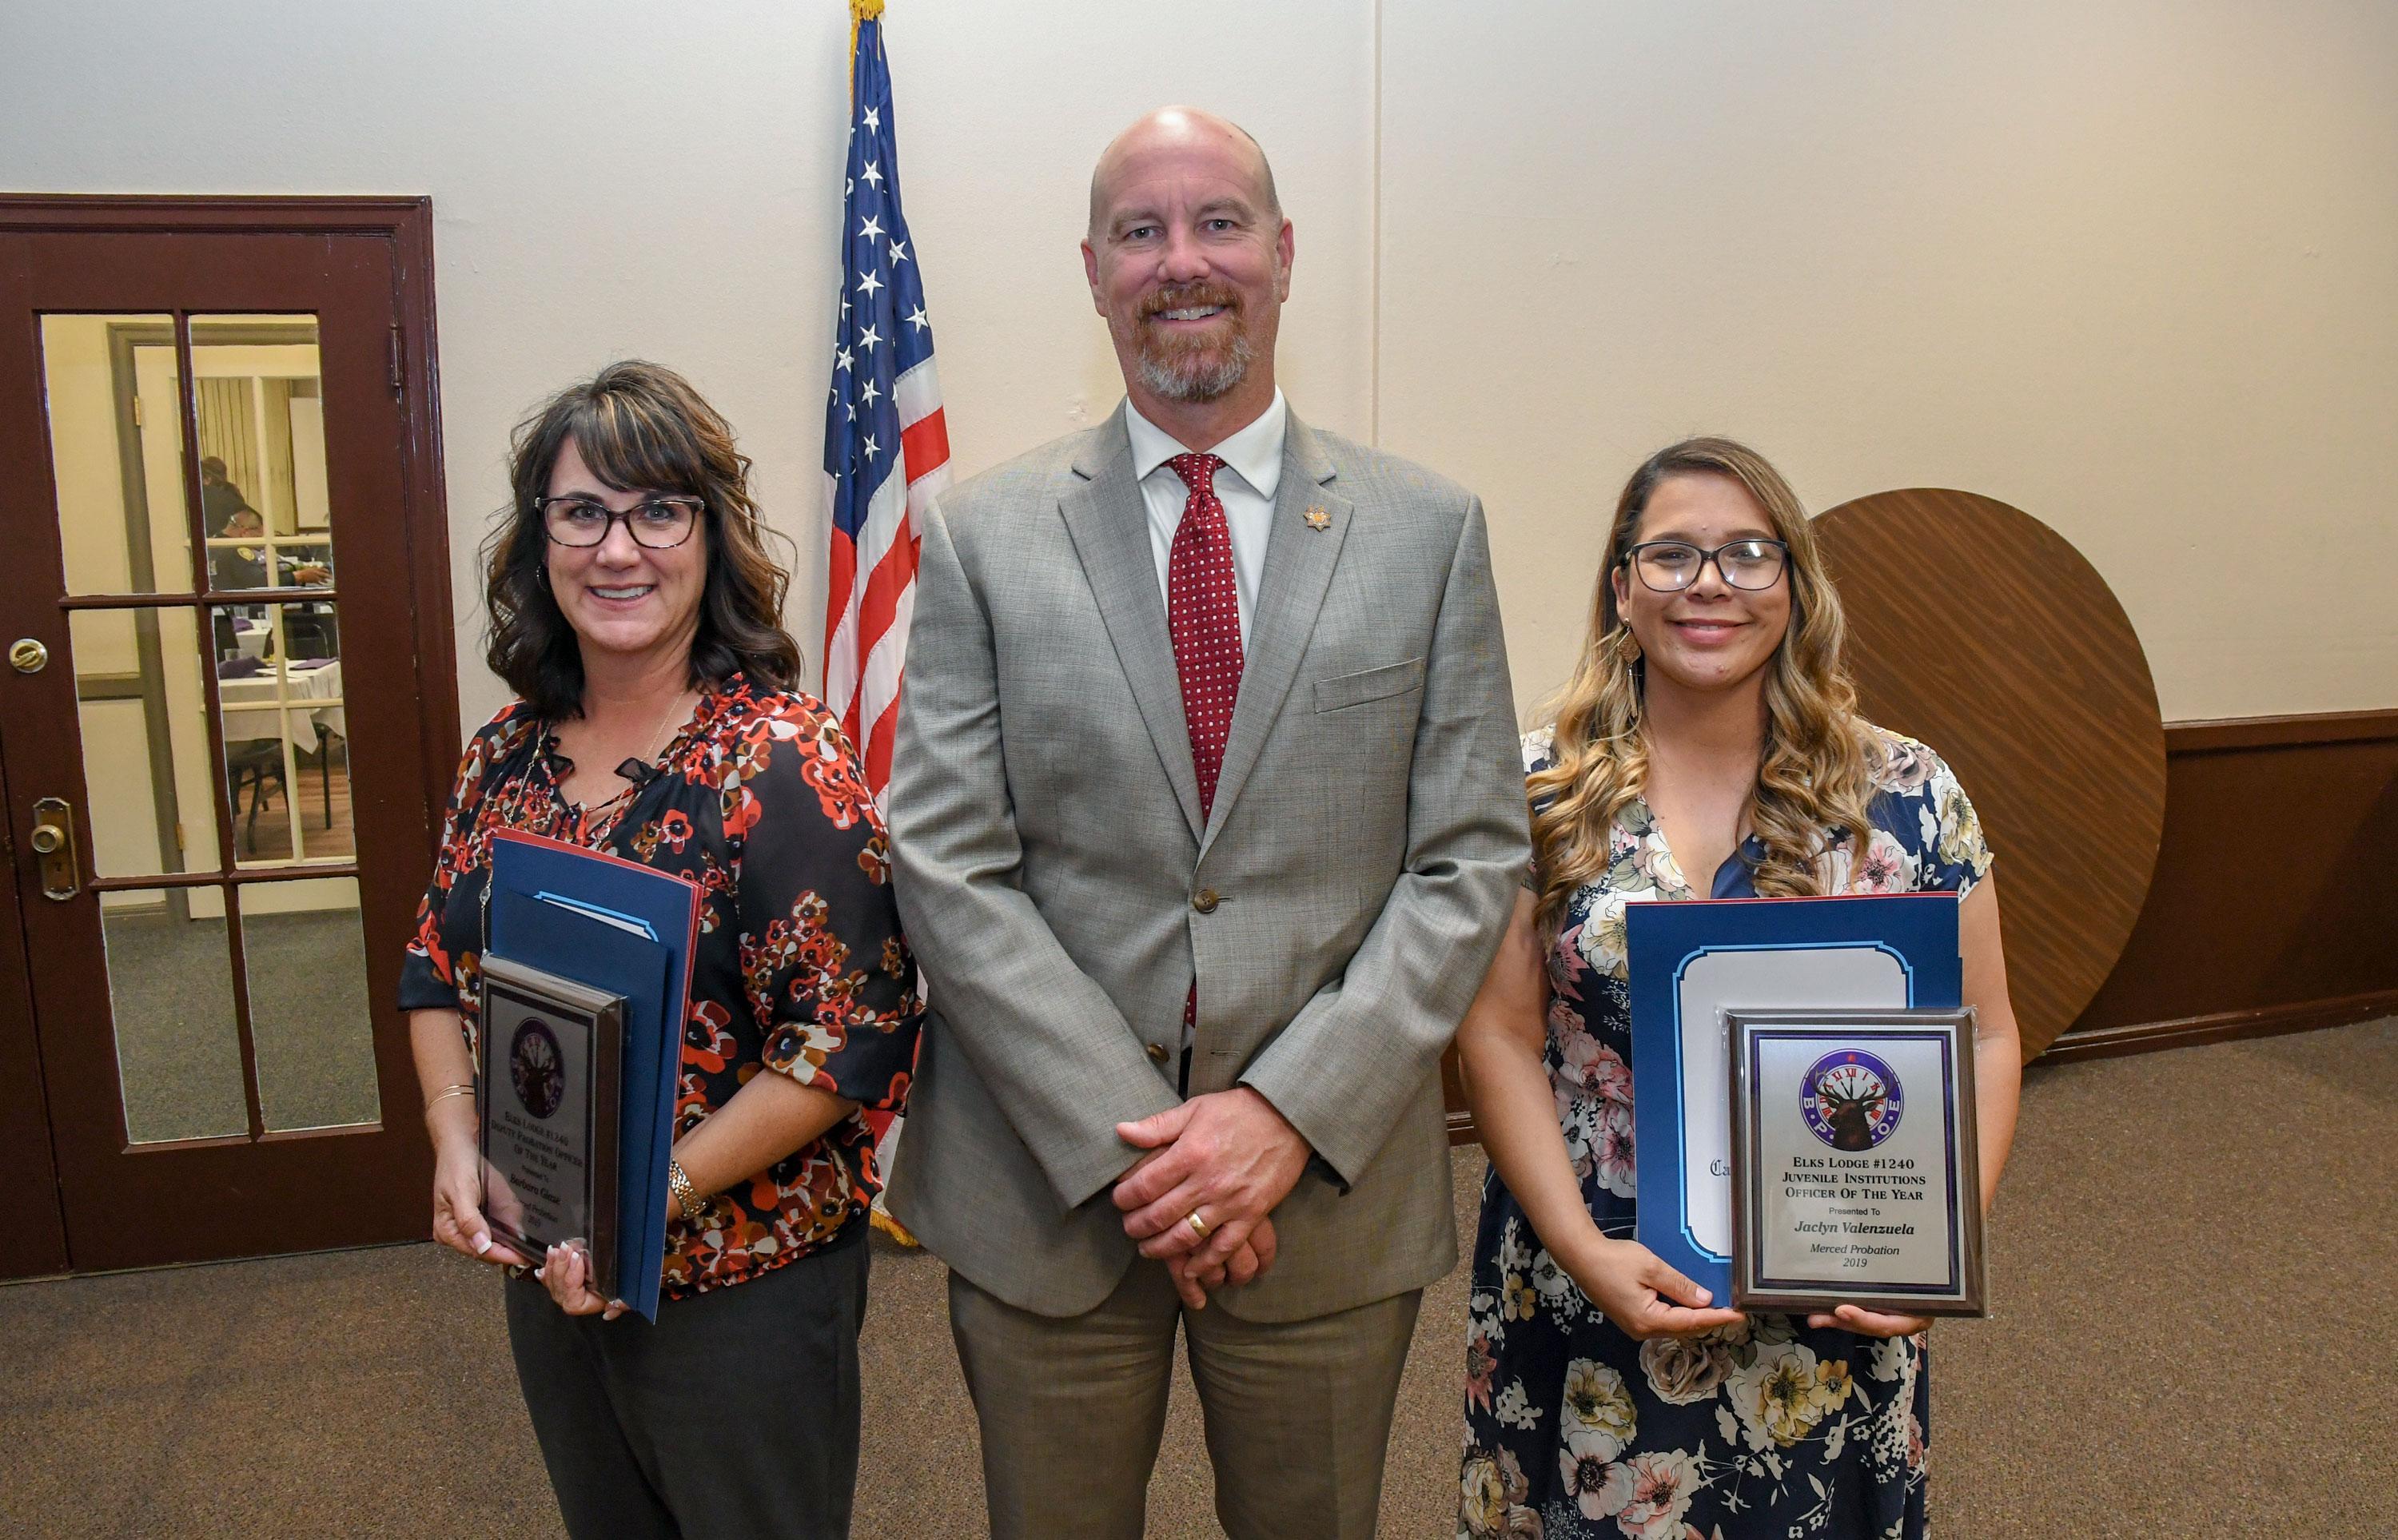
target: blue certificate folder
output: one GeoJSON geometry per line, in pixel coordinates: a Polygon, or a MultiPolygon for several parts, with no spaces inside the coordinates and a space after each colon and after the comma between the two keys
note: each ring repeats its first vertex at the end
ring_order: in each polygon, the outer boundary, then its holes
{"type": "Polygon", "coordinates": [[[1880,896],[1641,902],[1625,906],[1634,1078],[1637,1239],[1673,1267],[1712,1292],[1712,1305],[1728,1306],[1732,1298],[1730,1145],[1731,1067],[1722,1009],[1912,1008],[1952,1009],[1962,1003],[1957,896],[1951,892],[1880,896]]]}
{"type": "Polygon", "coordinates": [[[684,878],[563,842],[505,831],[492,837],[489,948],[492,954],[624,997],[623,1063],[620,1076],[618,1281],[626,1305],[654,1322],[665,1239],[665,1197],[700,890],[684,878]]]}

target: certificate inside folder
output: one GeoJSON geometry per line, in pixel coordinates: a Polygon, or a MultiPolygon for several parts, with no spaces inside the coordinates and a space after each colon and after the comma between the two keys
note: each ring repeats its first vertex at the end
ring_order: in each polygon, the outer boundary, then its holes
{"type": "Polygon", "coordinates": [[[1730,1088],[1731,1066],[1723,1012],[1809,1009],[1952,1009],[1961,1000],[1957,894],[1924,893],[1879,896],[1634,903],[1625,908],[1632,1022],[1638,1240],[1710,1292],[1718,1306],[1732,1298],[1733,1213],[1730,1088]]]}
{"type": "Polygon", "coordinates": [[[624,999],[618,1083],[614,1243],[618,1295],[635,1311],[654,1321],[664,1252],[667,1175],[701,893],[696,885],[679,877],[563,842],[506,831],[493,837],[489,950],[492,956],[556,974],[624,999]]]}

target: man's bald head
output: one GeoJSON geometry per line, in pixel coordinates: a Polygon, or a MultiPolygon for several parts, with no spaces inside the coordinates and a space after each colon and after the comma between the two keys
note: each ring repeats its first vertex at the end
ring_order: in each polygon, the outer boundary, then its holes
{"type": "Polygon", "coordinates": [[[1179,423],[1187,445],[1212,441],[1263,409],[1273,396],[1273,355],[1295,251],[1292,223],[1283,217],[1267,158],[1251,135],[1223,118],[1192,108],[1168,107],[1141,118],[1109,143],[1092,176],[1090,224],[1081,250],[1095,308],[1106,319],[1134,403],[1156,423],[1187,408],[1196,415],[1179,423]]]}
{"type": "Polygon", "coordinates": [[[1115,179],[1126,166],[1137,166],[1144,156],[1164,150],[1214,140],[1237,141],[1254,167],[1254,193],[1260,210],[1277,224],[1283,217],[1273,172],[1262,147],[1244,127],[1216,114],[1189,106],[1168,106],[1145,115],[1116,136],[1104,150],[1094,169],[1091,181],[1087,235],[1097,240],[1108,219],[1115,179]]]}

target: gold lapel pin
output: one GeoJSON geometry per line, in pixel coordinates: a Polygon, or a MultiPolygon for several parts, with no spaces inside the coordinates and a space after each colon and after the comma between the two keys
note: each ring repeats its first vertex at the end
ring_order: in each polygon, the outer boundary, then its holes
{"type": "Polygon", "coordinates": [[[1330,520],[1327,511],[1320,505],[1314,505],[1305,510],[1302,517],[1311,529],[1321,531],[1328,528],[1330,520]]]}

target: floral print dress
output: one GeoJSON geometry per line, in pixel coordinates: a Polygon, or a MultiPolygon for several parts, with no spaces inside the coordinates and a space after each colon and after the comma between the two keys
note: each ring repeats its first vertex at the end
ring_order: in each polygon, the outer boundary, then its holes
{"type": "MultiPolygon", "coordinates": [[[[1924,1535],[1929,1390],[1924,1337],[1879,1339],[1806,1326],[1803,1317],[1758,1316],[1696,1338],[1635,1342],[1604,1318],[1550,1256],[1494,1168],[1486,1179],[1471,1284],[1460,1540],[1741,1540],[1745,1537],[1915,1537],[1924,1535]]],[[[1627,903],[1695,898],[1645,803],[1636,799],[1618,819],[1608,872],[1573,894],[1546,962],[1551,999],[1543,1060],[1586,1204],[1605,1235],[1629,1239],[1635,1232],[1634,1111],[1624,912],[1627,903]]],[[[1866,850],[1853,852],[1845,836],[1829,850],[1831,892],[1969,891],[1993,862],[1971,804],[1947,766],[1921,743],[1876,729],[1882,749],[1866,850]]],[[[1714,876],[1711,897],[1755,897],[1751,871],[1762,850],[1753,839],[1714,876]]],[[[1544,729],[1525,738],[1527,773],[1550,764],[1552,734],[1544,729]]]]}
{"type": "MultiPolygon", "coordinates": [[[[401,1009],[455,1009],[474,1054],[491,835],[507,828],[565,840],[689,878],[703,890],[674,1118],[678,1140],[723,1105],[755,1074],[773,1071],[871,1109],[900,1111],[909,1087],[922,1010],[915,966],[898,928],[886,837],[854,748],[826,707],[807,695],[757,688],[740,674],[709,686],[691,719],[656,759],[661,770],[626,799],[585,812],[567,804],[559,784],[571,772],[547,727],[521,700],[504,708],[467,743],[448,810],[439,855],[402,969],[401,1009]]],[[[769,1169],[716,1194],[667,1226],[661,1288],[670,1301],[748,1280],[831,1245],[863,1221],[878,1186],[872,1133],[855,1111],[769,1169]]]]}

